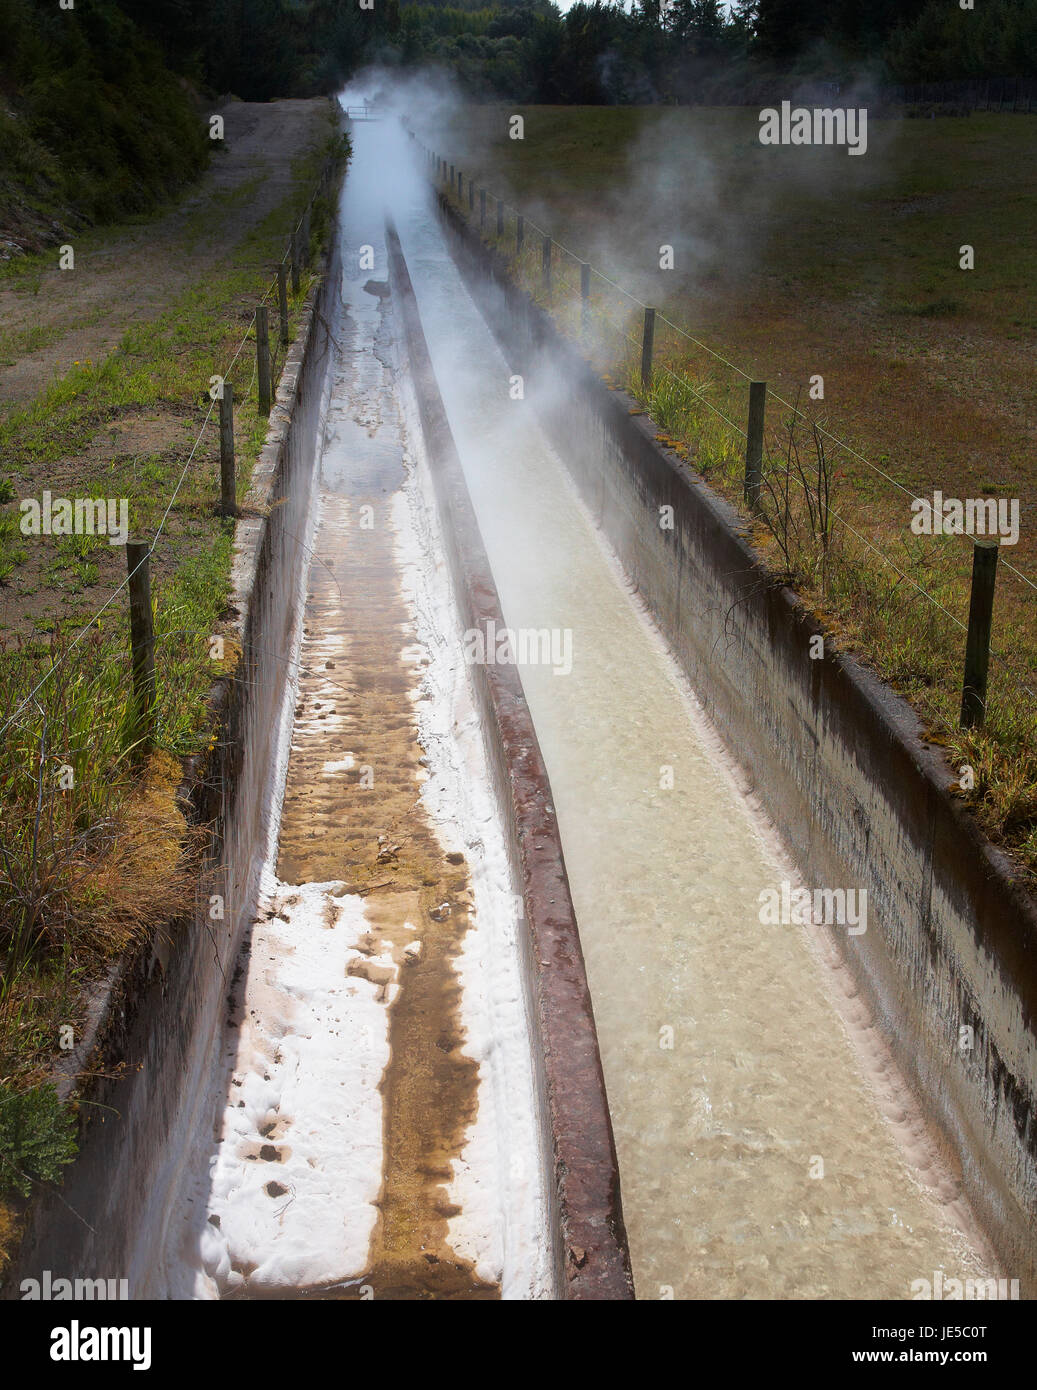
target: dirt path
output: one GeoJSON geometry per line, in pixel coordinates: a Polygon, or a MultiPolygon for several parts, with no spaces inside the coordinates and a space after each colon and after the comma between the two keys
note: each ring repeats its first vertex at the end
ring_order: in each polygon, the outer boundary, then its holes
{"type": "Polygon", "coordinates": [[[155,220],[142,224],[94,230],[72,237],[76,265],[72,271],[59,270],[57,248],[37,283],[30,275],[0,285],[0,412],[30,400],[77,361],[99,361],[116,345],[129,325],[156,317],[185,288],[200,281],[210,267],[224,263],[232,250],[292,191],[292,163],[331,133],[329,101],[323,98],[259,103],[230,102],[220,109],[225,121],[225,142],[214,153],[210,168],[180,202],[155,220]]]}

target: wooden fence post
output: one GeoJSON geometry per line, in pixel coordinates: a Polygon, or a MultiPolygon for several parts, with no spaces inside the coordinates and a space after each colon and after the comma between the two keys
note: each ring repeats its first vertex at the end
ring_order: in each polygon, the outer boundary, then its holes
{"type": "Polygon", "coordinates": [[[153,623],[150,593],[149,563],[150,549],[148,543],[127,541],[127,563],[129,579],[131,654],[133,693],[133,742],[138,745],[135,756],[144,755],[150,745],[152,717],[156,696],[153,623]]]}
{"type": "Polygon", "coordinates": [[[965,668],[960,722],[962,728],[982,727],[985,719],[992,615],[999,547],[998,541],[978,540],[974,542],[973,571],[965,659],[965,668]]]}
{"type": "Polygon", "coordinates": [[[269,416],[272,402],[270,349],[267,305],[259,305],[256,311],[256,330],[258,393],[258,408],[260,415],[269,416]]]}
{"type": "Polygon", "coordinates": [[[292,292],[297,296],[300,291],[300,272],[298,238],[297,232],[293,232],[290,241],[290,263],[292,292]]]}
{"type": "Polygon", "coordinates": [[[498,197],[497,202],[496,233],[499,238],[503,236],[504,228],[504,201],[498,197]]]}
{"type": "Polygon", "coordinates": [[[646,307],[644,312],[642,346],[641,371],[642,388],[646,391],[650,389],[652,382],[654,346],[654,335],[656,311],[654,307],[646,307]]]}
{"type": "Polygon", "coordinates": [[[224,381],[219,405],[221,494],[221,513],[225,516],[236,515],[236,493],[233,406],[233,385],[228,381],[224,381]]]}
{"type": "Polygon", "coordinates": [[[744,497],[747,506],[757,514],[761,509],[762,471],[767,384],[763,382],[750,382],[750,389],[745,468],[744,497]]]}
{"type": "Polygon", "coordinates": [[[282,346],[287,346],[290,342],[287,294],[287,272],[283,260],[277,267],[278,298],[280,319],[280,338],[282,346]]]}

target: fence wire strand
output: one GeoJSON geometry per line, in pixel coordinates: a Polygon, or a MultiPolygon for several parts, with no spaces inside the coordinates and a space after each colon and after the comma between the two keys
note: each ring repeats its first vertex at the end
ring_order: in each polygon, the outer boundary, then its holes
{"type": "MultiPolygon", "coordinates": [[[[683,327],[656,310],[656,322],[664,324],[682,338],[699,348],[746,381],[754,381],[753,376],[683,327]]],[[[817,425],[818,430],[828,441],[854,458],[912,500],[921,500],[909,488],[823,426],[817,425]]],[[[633,304],[644,310],[652,307],[595,267],[590,265],[590,273],[608,285],[633,304]]],[[[550,240],[551,244],[580,264],[587,264],[570,249],[526,217],[524,225],[550,240]]],[[[768,396],[806,422],[812,424],[810,418],[795,405],[768,388],[768,396]]],[[[1020,569],[1002,557],[1001,562],[1009,571],[1032,589],[1037,590],[1037,584],[1020,569]]],[[[512,212],[516,217],[522,215],[515,206],[502,199],[506,210],[512,212]]],[[[487,188],[487,197],[499,197],[487,188]]],[[[713,409],[712,403],[706,402],[713,409]]]]}
{"type": "MultiPolygon", "coordinates": [[[[848,454],[911,500],[920,500],[912,490],[821,424],[812,420],[796,405],[768,387],[768,397],[803,421],[834,446],[848,454]]],[[[829,508],[830,515],[852,534],[962,631],[967,633],[967,627],[929,592],[903,571],[887,553],[853,528],[842,516],[829,508]]],[[[537,234],[581,266],[588,265],[590,273],[643,311],[652,307],[575,253],[528,217],[524,217],[523,228],[537,234]]],[[[655,321],[664,325],[685,341],[699,348],[745,381],[752,382],[755,378],[715,349],[656,310],[655,321]]],[[[747,430],[739,426],[702,393],[689,378],[680,376],[663,363],[653,365],[653,373],[662,371],[681,387],[687,389],[743,439],[748,439],[747,430]]],[[[642,345],[601,307],[588,304],[589,310],[623,336],[639,352],[642,345]]],[[[1005,673],[1032,698],[1033,692],[1016,671],[1013,662],[991,645],[990,652],[1000,662],[1005,673]]],[[[1000,563],[1027,586],[1037,591],[1037,583],[1001,554],[1000,563]]],[[[500,200],[506,212],[512,213],[516,219],[523,216],[516,207],[487,188],[487,197],[500,200]]],[[[579,292],[559,274],[552,277],[582,301],[582,288],[579,292]]],[[[435,171],[434,156],[430,166],[435,171]]]]}
{"type": "MultiPolygon", "coordinates": [[[[27,706],[78,646],[89,631],[93,628],[141,567],[146,564],[155,550],[174,504],[210,422],[217,399],[211,397],[208,408],[196,435],[189,454],[145,556],[122,580],[88,622],[78,631],[73,640],[46,672],[0,728],[0,737],[18,719],[27,706]]],[[[228,381],[241,353],[253,332],[257,316],[254,311],[223,376],[223,382],[228,381]]],[[[284,265],[292,253],[292,242],[298,234],[320,191],[320,184],[311,195],[290,236],[289,244],[279,264],[284,265]]],[[[263,305],[279,282],[276,275],[259,302],[263,305]]],[[[256,377],[258,365],[254,357],[252,377],[244,398],[249,398],[256,377]]],[[[274,375],[275,348],[271,354],[271,377],[274,375]]]]}

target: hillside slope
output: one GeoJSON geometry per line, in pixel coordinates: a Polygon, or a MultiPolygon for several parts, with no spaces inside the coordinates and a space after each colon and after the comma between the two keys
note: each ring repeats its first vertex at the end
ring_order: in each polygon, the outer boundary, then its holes
{"type": "Polygon", "coordinates": [[[211,149],[198,100],[189,82],[169,69],[162,55],[113,0],[93,0],[90,5],[68,10],[27,0],[0,0],[0,30],[5,36],[0,55],[0,260],[58,242],[71,229],[144,212],[174,193],[204,168],[211,149]]]}

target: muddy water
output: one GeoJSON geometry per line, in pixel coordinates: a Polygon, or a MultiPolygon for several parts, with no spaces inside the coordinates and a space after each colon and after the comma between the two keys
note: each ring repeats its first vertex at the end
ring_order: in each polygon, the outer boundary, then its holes
{"type": "MultiPolygon", "coordinates": [[[[336,890],[363,896],[366,930],[348,967],[349,978],[366,983],[388,1007],[388,1061],[379,1086],[382,1104],[382,1177],[366,1268],[352,1284],[377,1299],[497,1299],[501,1290],[451,1249],[447,1222],[460,1213],[447,1188],[478,1108],[478,1063],[464,1053],[456,962],[468,927],[472,894],[463,853],[448,850],[430,822],[419,794],[427,760],[418,735],[413,699],[423,662],[412,611],[403,599],[392,503],[405,481],[404,451],[393,379],[391,311],[387,283],[358,264],[354,273],[347,254],[345,330],[321,470],[320,516],[307,593],[298,706],[281,821],[277,877],[290,883],[340,881],[336,890]]],[[[372,239],[377,228],[359,173],[347,199],[344,235],[350,239],[358,216],[372,239]]],[[[384,248],[377,237],[378,261],[384,267],[384,248]]]]}
{"type": "Polygon", "coordinates": [[[758,894],[791,876],[767,827],[731,773],[721,746],[629,592],[537,426],[533,404],[511,399],[510,371],[457,276],[426,202],[416,194],[394,208],[433,358],[509,623],[515,629],[549,629],[572,636],[573,661],[524,665],[522,675],[550,774],[586,957],[620,1162],[623,1202],[639,1296],[649,1298],[910,1298],[915,1280],[990,1272],[968,1214],[839,959],[830,928],[762,925],[758,894]]]}

